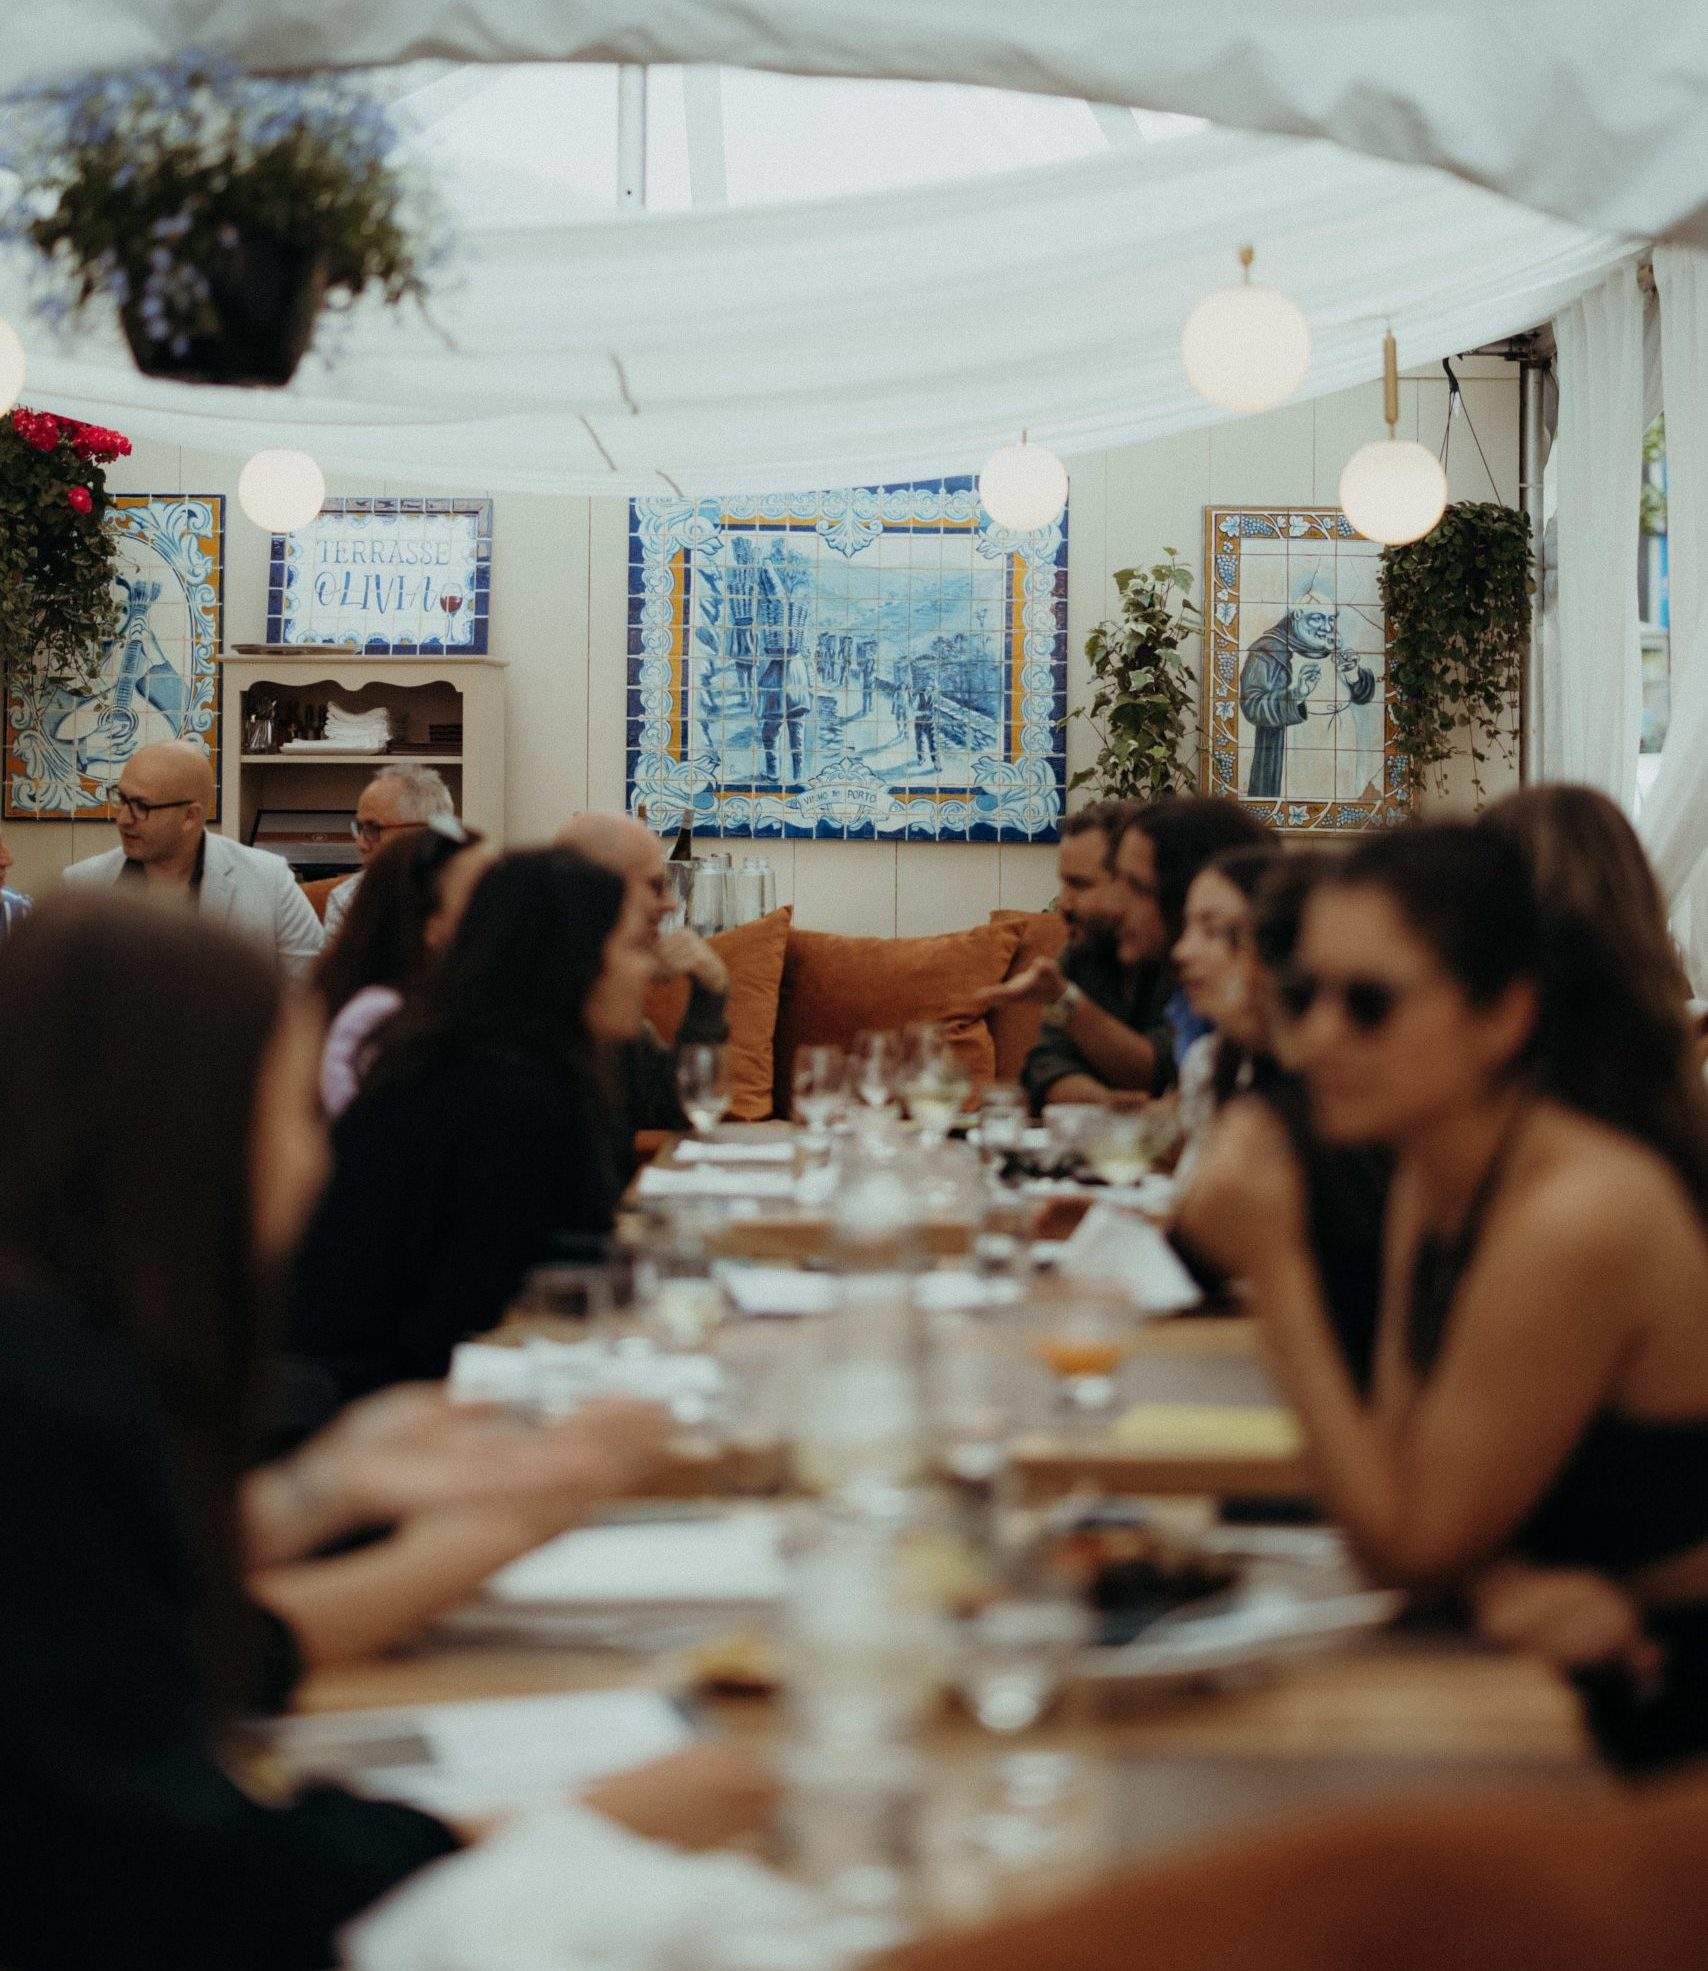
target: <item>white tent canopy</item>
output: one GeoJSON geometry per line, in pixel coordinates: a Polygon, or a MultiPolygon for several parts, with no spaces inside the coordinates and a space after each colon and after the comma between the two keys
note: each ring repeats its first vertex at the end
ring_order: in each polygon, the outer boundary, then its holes
{"type": "MultiPolygon", "coordinates": [[[[307,441],[328,467],[503,489],[577,492],[764,491],[968,470],[1023,429],[1068,454],[1157,435],[1207,419],[1179,366],[1179,325],[1201,294],[1233,277],[1236,245],[1256,240],[1262,274],[1288,288],[1311,318],[1316,345],[1307,391],[1335,391],[1375,374],[1382,328],[1393,320],[1407,364],[1426,363],[1544,320],[1630,250],[1622,240],[1562,223],[1440,174],[1355,156],[1329,145],[1205,130],[1085,153],[1071,131],[1061,138],[1071,162],[829,201],[612,216],[596,171],[564,190],[565,130],[546,95],[532,128],[510,107],[503,146],[440,145],[432,117],[415,146],[434,166],[455,219],[456,253],[436,284],[429,323],[411,309],[357,314],[283,394],[189,389],[140,379],[110,326],[62,348],[29,323],[29,271],[18,262],[0,271],[0,310],[25,329],[32,401],[216,452],[307,441]]],[[[462,131],[486,71],[461,70],[435,80],[428,101],[462,131]]]]}
{"type": "Polygon", "coordinates": [[[1052,0],[859,0],[405,0],[37,0],[0,16],[0,74],[12,88],[54,81],[88,68],[150,62],[194,44],[222,49],[250,67],[371,66],[425,58],[470,62],[559,60],[729,64],[810,73],[956,81],[1207,116],[1224,126],[1320,137],[1395,161],[1433,165],[1541,209],[1611,232],[1708,241],[1708,17],[1703,0],[1383,0],[1312,0],[1312,5],[1215,10],[1196,0],[1052,0]]]}

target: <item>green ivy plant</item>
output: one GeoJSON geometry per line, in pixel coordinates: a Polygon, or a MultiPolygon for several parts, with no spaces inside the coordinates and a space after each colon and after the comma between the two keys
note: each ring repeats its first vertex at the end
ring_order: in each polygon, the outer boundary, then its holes
{"type": "Polygon", "coordinates": [[[1095,764],[1072,775],[1069,790],[1094,783],[1101,797],[1152,800],[1189,789],[1194,769],[1181,756],[1197,697],[1195,678],[1181,654],[1184,645],[1201,631],[1201,614],[1190,598],[1193,576],[1172,547],[1164,549],[1166,559],[1147,570],[1125,568],[1114,575],[1120,599],[1120,617],[1098,624],[1084,645],[1096,685],[1090,703],[1070,710],[1066,720],[1084,717],[1096,732],[1101,746],[1095,764]]]}
{"type": "Polygon", "coordinates": [[[1447,764],[1461,751],[1461,729],[1479,798],[1482,790],[1480,769],[1492,753],[1511,758],[1510,730],[1531,623],[1534,583],[1530,523],[1524,512],[1491,502],[1454,502],[1434,529],[1418,541],[1382,551],[1380,584],[1388,631],[1387,699],[1391,747],[1402,759],[1408,794],[1445,786],[1447,764]]]}

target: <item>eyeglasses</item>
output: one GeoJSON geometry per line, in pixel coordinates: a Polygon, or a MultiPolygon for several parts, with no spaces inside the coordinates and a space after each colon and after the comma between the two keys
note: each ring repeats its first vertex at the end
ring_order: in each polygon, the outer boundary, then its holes
{"type": "Polygon", "coordinates": [[[115,810],[121,812],[128,810],[138,818],[145,821],[154,813],[196,804],[190,799],[152,802],[114,788],[109,797],[115,810]]]}
{"type": "Polygon", "coordinates": [[[1368,977],[1328,980],[1308,971],[1295,970],[1283,975],[1278,988],[1280,1002],[1291,1020],[1302,1020],[1320,998],[1329,998],[1337,1001],[1348,1023],[1358,1032],[1369,1036],[1381,1030],[1392,1017],[1410,988],[1390,981],[1368,977]]]}
{"type": "Polygon", "coordinates": [[[353,838],[362,843],[377,843],[386,833],[404,831],[419,831],[424,823],[414,821],[397,824],[382,824],[368,820],[352,819],[351,830],[353,838]]]}

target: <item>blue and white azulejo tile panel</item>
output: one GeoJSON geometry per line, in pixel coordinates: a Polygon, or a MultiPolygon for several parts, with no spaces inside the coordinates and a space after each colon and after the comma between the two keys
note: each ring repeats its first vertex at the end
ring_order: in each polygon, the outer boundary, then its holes
{"type": "Polygon", "coordinates": [[[971,477],[908,484],[741,499],[634,499],[630,508],[627,803],[667,833],[687,814],[705,835],[1054,841],[1064,793],[1067,517],[1027,534],[1004,531],[983,514],[971,477]]]}
{"type": "Polygon", "coordinates": [[[224,499],[221,495],[125,494],[110,499],[107,523],[117,537],[117,587],[123,614],[118,634],[103,650],[99,687],[87,696],[44,685],[23,662],[8,667],[4,712],[5,775],[0,811],[9,819],[76,821],[110,816],[110,789],[134,751],[159,740],[186,739],[205,746],[216,771],[216,816],[218,795],[219,673],[216,657],[223,633],[224,499]]]}

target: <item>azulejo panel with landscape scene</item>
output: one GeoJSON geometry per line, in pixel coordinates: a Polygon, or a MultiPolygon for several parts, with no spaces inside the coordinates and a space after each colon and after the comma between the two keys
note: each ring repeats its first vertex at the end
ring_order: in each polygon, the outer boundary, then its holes
{"type": "Polygon", "coordinates": [[[910,484],[752,498],[632,500],[629,561],[627,802],[666,832],[690,813],[696,832],[713,835],[1054,841],[1063,808],[1067,517],[1028,533],[1007,532],[984,515],[971,477],[910,484]]]}
{"type": "Polygon", "coordinates": [[[117,536],[119,599],[123,615],[117,636],[103,648],[99,687],[87,695],[44,684],[22,661],[8,667],[4,714],[5,776],[1,811],[7,819],[76,821],[110,817],[112,785],[135,750],[160,740],[187,739],[206,747],[218,778],[219,673],[216,659],[223,631],[224,501],[221,495],[125,494],[110,500],[107,522],[117,536]]]}
{"type": "Polygon", "coordinates": [[[1407,812],[1402,763],[1391,747],[1387,702],[1387,636],[1379,583],[1381,547],[1358,534],[1338,507],[1206,507],[1207,652],[1204,789],[1239,800],[1282,829],[1349,832],[1386,824],[1407,812]]]}

